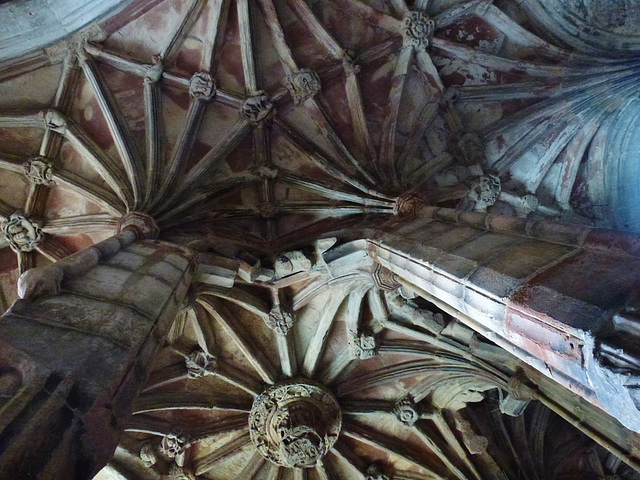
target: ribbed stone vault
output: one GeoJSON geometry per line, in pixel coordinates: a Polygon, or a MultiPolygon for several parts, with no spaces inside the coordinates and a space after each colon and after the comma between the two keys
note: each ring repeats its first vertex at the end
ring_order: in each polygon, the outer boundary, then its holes
{"type": "Polygon", "coordinates": [[[349,250],[349,242],[375,226],[426,204],[533,219],[542,218],[640,231],[637,186],[638,61],[634,2],[625,1],[628,17],[602,8],[603,2],[564,1],[553,7],[542,1],[434,0],[141,0],[57,43],[4,64],[0,76],[0,306],[4,312],[16,298],[19,273],[56,261],[112,235],[127,212],[142,212],[154,218],[162,238],[200,251],[202,265],[195,303],[180,315],[113,462],[98,478],[151,479],[170,474],[174,479],[403,478],[466,479],[635,478],[633,472],[550,411],[564,412],[547,397],[533,395],[520,375],[520,363],[399,285],[349,250]],[[254,398],[273,384],[297,377],[323,385],[337,400],[344,418],[337,442],[314,468],[290,469],[267,462],[250,439],[248,417],[254,398]],[[517,413],[535,396],[524,415],[509,418],[497,412],[517,413]]]}

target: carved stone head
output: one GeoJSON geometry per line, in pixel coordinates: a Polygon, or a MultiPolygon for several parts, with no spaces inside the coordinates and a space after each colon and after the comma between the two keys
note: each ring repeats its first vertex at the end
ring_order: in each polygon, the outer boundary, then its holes
{"type": "Polygon", "coordinates": [[[16,252],[29,252],[34,250],[38,244],[43,238],[44,234],[37,224],[32,223],[28,218],[18,214],[13,214],[2,226],[2,230],[11,248],[16,252]]]}

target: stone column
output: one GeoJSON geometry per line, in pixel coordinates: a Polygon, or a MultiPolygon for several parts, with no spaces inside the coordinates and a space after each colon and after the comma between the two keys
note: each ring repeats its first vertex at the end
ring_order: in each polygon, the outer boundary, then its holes
{"type": "Polygon", "coordinates": [[[539,371],[608,413],[634,432],[640,432],[640,394],[640,322],[638,318],[640,283],[640,236],[542,220],[532,220],[424,206],[415,218],[401,218],[388,223],[367,241],[369,255],[398,276],[398,281],[467,324],[539,371]]]}
{"type": "Polygon", "coordinates": [[[66,479],[90,479],[110,460],[131,410],[131,406],[147,377],[154,355],[163,343],[174,317],[183,304],[193,275],[195,263],[190,251],[171,244],[144,239],[139,228],[125,228],[120,234],[47,267],[30,270],[21,277],[19,288],[21,297],[0,320],[0,478],[55,480],[66,479]]]}

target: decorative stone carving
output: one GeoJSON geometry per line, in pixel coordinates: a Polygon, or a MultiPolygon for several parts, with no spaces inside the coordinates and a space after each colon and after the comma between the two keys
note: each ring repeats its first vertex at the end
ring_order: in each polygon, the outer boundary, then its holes
{"type": "Polygon", "coordinates": [[[157,83],[162,77],[164,69],[163,68],[162,57],[159,55],[154,55],[152,58],[152,63],[147,69],[144,80],[145,83],[157,83]]]}
{"type": "Polygon", "coordinates": [[[263,203],[258,208],[258,212],[262,219],[271,219],[275,217],[279,212],[278,206],[271,203],[263,203]]]}
{"type": "Polygon", "coordinates": [[[407,14],[403,20],[403,32],[405,44],[411,45],[416,48],[425,49],[429,47],[435,30],[435,22],[426,15],[420,12],[412,11],[407,14]]]}
{"type": "Polygon", "coordinates": [[[139,455],[145,466],[149,468],[157,463],[157,457],[155,452],[151,443],[145,443],[140,451],[139,455]]]}
{"type": "Polygon", "coordinates": [[[135,211],[131,211],[121,217],[118,222],[117,227],[117,232],[119,233],[128,228],[136,230],[141,238],[152,239],[156,239],[159,234],[159,227],[153,218],[146,213],[135,211]]]}
{"type": "Polygon", "coordinates": [[[288,332],[293,325],[294,321],[293,316],[282,308],[282,306],[278,304],[274,304],[269,314],[269,318],[265,320],[266,325],[277,333],[283,336],[286,336],[288,332]]]}
{"type": "Polygon", "coordinates": [[[277,167],[270,165],[263,164],[253,169],[251,172],[258,176],[262,179],[269,179],[273,180],[273,179],[277,178],[279,171],[277,167]]]}
{"type": "Polygon", "coordinates": [[[216,84],[212,77],[207,73],[201,72],[197,72],[190,78],[189,93],[193,98],[206,101],[210,100],[216,95],[216,84]]]}
{"type": "Polygon", "coordinates": [[[462,160],[466,165],[481,164],[484,159],[485,146],[480,137],[476,132],[465,132],[457,139],[457,147],[459,151],[460,160],[462,160]]]}
{"type": "Polygon", "coordinates": [[[384,474],[378,465],[373,464],[367,467],[365,480],[390,480],[390,477],[384,474]]]}
{"type": "Polygon", "coordinates": [[[529,194],[522,196],[514,195],[503,191],[500,196],[500,200],[510,205],[513,209],[516,215],[523,217],[536,210],[539,205],[539,200],[535,195],[529,194]]]}
{"type": "Polygon", "coordinates": [[[299,468],[310,468],[316,466],[337,440],[341,426],[341,413],[339,405],[331,393],[323,387],[304,379],[298,379],[271,386],[255,399],[249,418],[249,425],[251,438],[257,449],[266,459],[281,466],[299,468]]]}
{"type": "Polygon", "coordinates": [[[372,332],[364,331],[365,332],[353,333],[353,335],[349,342],[349,349],[352,356],[359,359],[368,359],[373,357],[377,354],[378,346],[377,338],[372,332]]]}
{"type": "Polygon", "coordinates": [[[257,123],[263,120],[272,110],[274,105],[272,99],[262,91],[258,91],[256,94],[246,99],[242,107],[242,113],[251,123],[257,123]]]}
{"type": "Polygon", "coordinates": [[[392,272],[388,269],[380,264],[376,262],[373,269],[372,275],[375,286],[380,289],[386,291],[392,291],[398,289],[401,285],[397,279],[397,275],[392,272]]]}
{"type": "Polygon", "coordinates": [[[17,214],[13,214],[8,220],[3,223],[2,230],[12,250],[16,252],[28,252],[33,251],[42,240],[44,236],[44,234],[37,224],[32,222],[24,216],[17,214]]]}
{"type": "Polygon", "coordinates": [[[509,380],[507,386],[508,395],[502,399],[499,406],[502,413],[512,416],[518,416],[523,414],[530,401],[534,398],[534,390],[526,384],[527,378],[526,373],[522,370],[518,370],[509,380]]]}
{"type": "Polygon", "coordinates": [[[467,195],[460,204],[463,205],[462,210],[473,210],[479,212],[486,212],[487,208],[496,202],[501,192],[501,183],[500,179],[497,175],[487,174],[476,178],[471,187],[467,195]]]}
{"type": "Polygon", "coordinates": [[[58,112],[54,110],[48,110],[45,112],[41,112],[41,115],[43,115],[45,127],[58,133],[63,134],[66,132],[67,127],[67,123],[65,118],[58,112]]]}
{"type": "Polygon", "coordinates": [[[415,402],[409,397],[406,397],[396,402],[393,412],[395,414],[399,421],[408,426],[414,426],[417,421],[419,420],[420,416],[417,410],[415,402]]]}
{"type": "Polygon", "coordinates": [[[50,186],[54,184],[53,177],[53,168],[51,162],[46,157],[38,156],[22,164],[26,176],[34,185],[41,185],[50,186]]]}
{"type": "Polygon", "coordinates": [[[297,105],[314,96],[321,91],[321,83],[317,74],[312,69],[301,69],[286,77],[286,85],[290,92],[295,105],[297,105]]]}
{"type": "Polygon", "coordinates": [[[423,206],[424,207],[427,203],[423,197],[413,192],[406,192],[397,197],[394,209],[394,214],[401,217],[409,217],[407,216],[415,217],[423,206]]]}
{"type": "Polygon", "coordinates": [[[218,365],[217,358],[213,355],[200,349],[197,349],[188,354],[185,358],[185,362],[187,370],[187,374],[189,378],[197,378],[208,375],[216,375],[218,365]]]}
{"type": "Polygon", "coordinates": [[[161,453],[172,459],[175,459],[176,464],[181,467],[184,466],[185,450],[190,447],[190,440],[188,436],[178,433],[171,433],[163,437],[159,448],[161,453]]]}
{"type": "Polygon", "coordinates": [[[174,463],[169,470],[169,478],[172,480],[195,480],[195,475],[191,472],[181,467],[174,463]]]}
{"type": "Polygon", "coordinates": [[[296,273],[310,270],[313,265],[311,260],[303,253],[299,251],[293,251],[284,253],[278,257],[274,263],[274,266],[276,278],[282,278],[296,273]]]}

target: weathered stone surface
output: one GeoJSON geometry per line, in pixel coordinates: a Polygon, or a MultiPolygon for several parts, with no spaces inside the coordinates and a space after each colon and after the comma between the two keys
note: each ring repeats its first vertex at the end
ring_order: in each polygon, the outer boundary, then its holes
{"type": "Polygon", "coordinates": [[[268,460],[282,466],[301,468],[310,468],[320,463],[336,441],[341,427],[341,413],[339,405],[331,393],[324,388],[314,383],[300,379],[274,385],[255,398],[249,420],[251,438],[260,453],[268,460]]]}

